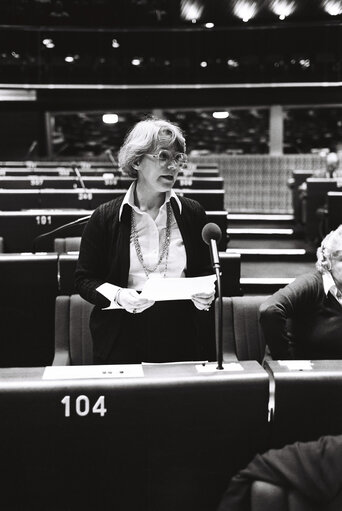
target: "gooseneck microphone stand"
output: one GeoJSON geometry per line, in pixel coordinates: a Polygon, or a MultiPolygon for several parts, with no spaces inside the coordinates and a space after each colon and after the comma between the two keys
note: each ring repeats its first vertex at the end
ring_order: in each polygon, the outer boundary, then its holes
{"type": "Polygon", "coordinates": [[[221,239],[222,235],[221,231],[218,225],[214,223],[207,223],[202,230],[202,239],[209,245],[212,265],[216,275],[217,281],[218,303],[218,308],[215,312],[217,320],[216,341],[218,365],[217,370],[224,370],[223,363],[223,303],[222,296],[221,275],[221,271],[217,243],[221,239]]]}

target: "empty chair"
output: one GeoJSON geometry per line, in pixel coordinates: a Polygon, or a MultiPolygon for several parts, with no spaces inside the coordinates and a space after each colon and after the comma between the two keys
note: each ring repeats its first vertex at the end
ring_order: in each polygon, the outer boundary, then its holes
{"type": "MultiPolygon", "coordinates": [[[[262,364],[265,353],[265,343],[259,322],[259,307],[262,302],[266,300],[267,296],[261,295],[259,296],[245,296],[223,297],[223,357],[225,361],[238,360],[255,360],[262,364]]],[[[218,307],[216,307],[216,324],[218,320],[217,312],[218,307]]]]}
{"type": "Polygon", "coordinates": [[[93,363],[93,354],[91,334],[89,328],[89,319],[93,306],[78,295],[73,295],[69,296],[59,296],[56,298],[55,315],[55,353],[53,365],[87,365],[93,363]]]}
{"type": "Polygon", "coordinates": [[[55,238],[54,243],[54,252],[61,253],[79,251],[81,241],[81,237],[68,237],[64,238],[55,238]]]}

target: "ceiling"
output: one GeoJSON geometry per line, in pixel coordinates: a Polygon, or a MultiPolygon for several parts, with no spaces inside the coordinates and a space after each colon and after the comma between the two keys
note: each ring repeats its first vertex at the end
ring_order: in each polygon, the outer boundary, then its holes
{"type": "Polygon", "coordinates": [[[263,24],[333,22],[340,22],[342,18],[342,0],[14,0],[0,0],[0,19],[2,25],[13,25],[54,26],[58,25],[78,27],[114,27],[123,29],[130,27],[143,27],[196,28],[207,23],[213,23],[216,27],[243,26],[247,23],[251,26],[263,24]]]}
{"type": "Polygon", "coordinates": [[[78,102],[97,107],[102,100],[106,105],[143,104],[168,105],[213,104],[292,104],[308,100],[323,103],[342,102],[342,0],[0,0],[0,89],[24,85],[38,90],[38,100],[46,107],[55,108],[59,98],[58,85],[64,90],[59,108],[65,108],[78,102]],[[329,91],[321,86],[324,82],[332,85],[329,91]],[[85,92],[77,93],[83,86],[85,92]]]}

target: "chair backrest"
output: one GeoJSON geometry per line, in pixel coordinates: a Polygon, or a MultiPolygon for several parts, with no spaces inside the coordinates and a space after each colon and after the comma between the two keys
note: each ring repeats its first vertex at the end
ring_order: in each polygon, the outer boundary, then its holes
{"type": "MultiPolygon", "coordinates": [[[[247,296],[223,297],[223,358],[225,361],[232,360],[256,360],[261,364],[265,354],[265,342],[259,322],[259,308],[261,303],[266,300],[267,296],[262,295],[256,296],[247,296]]],[[[216,308],[216,326],[218,321],[217,306],[216,308]]]]}
{"type": "Polygon", "coordinates": [[[77,237],[55,238],[54,243],[54,252],[61,253],[72,252],[79,251],[81,241],[81,237],[77,237]]]}
{"type": "Polygon", "coordinates": [[[89,325],[89,319],[93,306],[78,295],[73,295],[69,296],[58,296],[56,299],[55,322],[55,355],[53,365],[85,365],[93,363],[93,357],[92,340],[89,325]]]}

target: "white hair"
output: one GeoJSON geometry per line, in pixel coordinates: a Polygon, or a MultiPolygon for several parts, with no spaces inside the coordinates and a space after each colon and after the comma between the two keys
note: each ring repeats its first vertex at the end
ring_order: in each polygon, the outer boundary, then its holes
{"type": "Polygon", "coordinates": [[[338,251],[342,251],[342,223],[337,229],[330,232],[322,241],[320,246],[317,250],[317,257],[316,268],[322,273],[330,271],[331,267],[331,257],[334,252],[338,251]]]}

